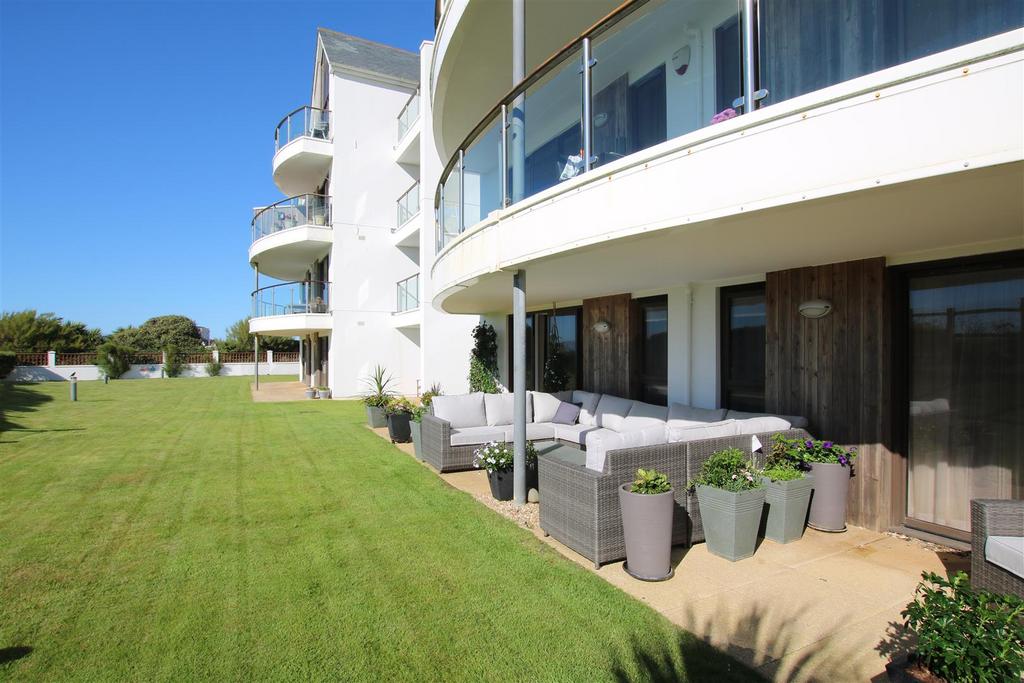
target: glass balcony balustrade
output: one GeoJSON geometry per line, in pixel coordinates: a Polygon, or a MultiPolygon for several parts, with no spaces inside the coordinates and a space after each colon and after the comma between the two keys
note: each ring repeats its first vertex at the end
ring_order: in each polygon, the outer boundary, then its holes
{"type": "Polygon", "coordinates": [[[287,114],[279,123],[275,131],[275,151],[298,138],[305,137],[322,140],[330,140],[330,111],[309,106],[303,106],[287,114]]]}
{"type": "Polygon", "coordinates": [[[252,293],[252,317],[259,317],[302,314],[329,313],[329,303],[330,283],[321,281],[310,280],[279,283],[259,288],[252,293]]]}
{"type": "Polygon", "coordinates": [[[410,277],[396,283],[396,292],[397,296],[396,309],[398,313],[419,309],[419,273],[410,277]]]}
{"type": "Polygon", "coordinates": [[[866,74],[1024,26],[1024,4],[1018,0],[944,0],[926,3],[919,0],[849,0],[843,3],[793,0],[758,0],[749,16],[743,12],[744,0],[639,0],[625,5],[541,65],[480,120],[444,167],[435,196],[438,251],[494,210],[524,200],[555,185],[678,136],[866,74]]]}
{"type": "Polygon", "coordinates": [[[293,228],[304,226],[331,228],[330,205],[330,198],[324,195],[306,194],[288,198],[257,210],[251,222],[252,242],[268,235],[293,228]]]}

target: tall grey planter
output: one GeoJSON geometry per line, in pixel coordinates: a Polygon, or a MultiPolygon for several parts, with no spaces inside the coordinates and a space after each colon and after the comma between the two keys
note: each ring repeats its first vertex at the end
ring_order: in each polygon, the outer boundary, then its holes
{"type": "Polygon", "coordinates": [[[375,428],[382,428],[387,426],[387,419],[382,408],[374,406],[366,406],[367,420],[370,427],[375,428]]]}
{"type": "Polygon", "coordinates": [[[846,516],[847,498],[851,473],[850,468],[836,463],[811,463],[811,472],[814,477],[813,494],[811,500],[808,523],[812,528],[829,532],[841,532],[846,530],[846,516]]]}
{"type": "Polygon", "coordinates": [[[697,495],[701,520],[703,524],[708,550],[714,554],[730,560],[735,561],[752,556],[756,548],[758,531],[760,526],[765,500],[765,488],[739,492],[731,492],[702,485],[697,487],[697,495]]]}
{"type": "Polygon", "coordinates": [[[630,492],[631,483],[620,485],[619,496],[623,526],[626,556],[625,571],[635,578],[646,581],[659,581],[671,578],[674,572],[671,563],[671,552],[674,506],[674,498],[672,490],[659,494],[639,494],[630,492]]]}
{"type": "Polygon", "coordinates": [[[783,544],[798,540],[802,537],[806,521],[814,480],[812,475],[808,474],[801,479],[788,481],[772,482],[768,477],[764,477],[765,489],[765,538],[783,544]]]}
{"type": "Polygon", "coordinates": [[[413,420],[410,424],[410,428],[411,436],[414,447],[414,452],[416,459],[423,460],[421,452],[420,438],[421,430],[421,423],[413,420]]]}

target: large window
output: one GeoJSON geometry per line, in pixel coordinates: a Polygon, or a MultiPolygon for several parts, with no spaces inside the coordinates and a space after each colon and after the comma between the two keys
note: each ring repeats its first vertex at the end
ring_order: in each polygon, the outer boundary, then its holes
{"type": "Polygon", "coordinates": [[[995,262],[979,262],[924,269],[912,269],[907,272],[903,294],[904,326],[907,341],[902,364],[907,372],[907,401],[901,405],[906,425],[908,463],[907,480],[907,525],[959,535],[970,530],[970,500],[974,498],[1024,498],[1024,300],[1024,256],[995,262]]]}
{"type": "Polygon", "coordinates": [[[721,310],[721,407],[744,411],[763,412],[765,408],[766,307],[764,282],[750,285],[722,288],[720,292],[721,310]]]}
{"type": "MultiPolygon", "coordinates": [[[[579,378],[581,374],[582,353],[580,342],[581,309],[577,307],[550,311],[528,313],[526,319],[526,382],[528,390],[538,390],[551,392],[579,388],[579,378]]],[[[514,369],[512,323],[512,316],[508,318],[509,336],[509,374],[507,385],[511,389],[514,369]]]]}
{"type": "Polygon", "coordinates": [[[668,316],[667,297],[659,296],[637,300],[640,330],[638,395],[641,401],[658,405],[667,405],[668,391],[668,316]]]}

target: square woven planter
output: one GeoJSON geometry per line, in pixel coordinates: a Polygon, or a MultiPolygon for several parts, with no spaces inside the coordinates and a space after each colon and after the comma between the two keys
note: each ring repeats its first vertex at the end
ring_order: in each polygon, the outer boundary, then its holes
{"type": "Polygon", "coordinates": [[[708,549],[711,553],[732,561],[736,561],[753,555],[756,548],[758,531],[760,526],[765,500],[765,488],[739,492],[732,492],[701,485],[696,491],[708,549]]]}

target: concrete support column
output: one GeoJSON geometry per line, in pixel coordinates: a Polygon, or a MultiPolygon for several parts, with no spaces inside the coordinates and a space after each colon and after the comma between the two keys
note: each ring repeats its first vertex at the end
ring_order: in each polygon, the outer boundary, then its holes
{"type": "Polygon", "coordinates": [[[254,335],[254,367],[255,383],[255,387],[258,392],[259,389],[259,346],[258,335],[254,335]]]}
{"type": "Polygon", "coordinates": [[[517,270],[513,277],[513,365],[514,417],[513,425],[514,457],[514,501],[519,505],[526,504],[526,412],[526,314],[525,271],[517,270]]]}
{"type": "Polygon", "coordinates": [[[320,363],[319,354],[319,334],[314,332],[311,336],[310,340],[310,387],[314,388],[320,385],[319,380],[319,367],[320,363]]]}

